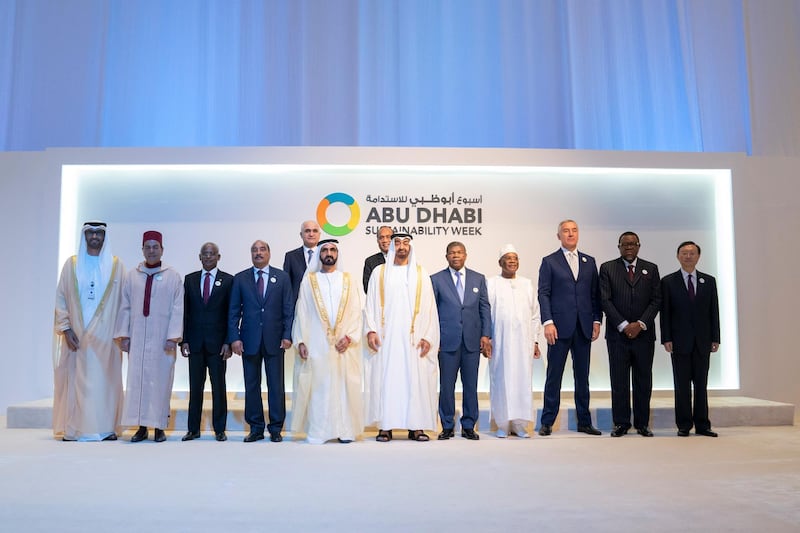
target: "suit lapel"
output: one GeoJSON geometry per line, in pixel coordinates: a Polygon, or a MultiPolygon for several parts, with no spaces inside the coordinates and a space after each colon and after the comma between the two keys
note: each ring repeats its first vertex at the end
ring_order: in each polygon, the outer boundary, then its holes
{"type": "MultiPolygon", "coordinates": [[[[567,274],[571,278],[576,281],[572,273],[572,271],[568,261],[562,249],[559,249],[556,255],[556,261],[567,274]]],[[[580,276],[580,267],[578,271],[580,276]]],[[[577,259],[580,261],[580,258],[577,259]]]]}

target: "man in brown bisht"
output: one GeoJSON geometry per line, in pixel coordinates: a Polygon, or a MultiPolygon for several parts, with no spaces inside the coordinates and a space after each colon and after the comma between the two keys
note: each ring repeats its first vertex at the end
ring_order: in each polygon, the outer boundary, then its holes
{"type": "Polygon", "coordinates": [[[67,259],[63,266],[57,289],[55,312],[55,326],[53,431],[55,436],[65,441],[87,441],[116,440],[122,403],[121,352],[113,341],[114,326],[119,308],[124,275],[123,263],[112,254],[106,234],[107,223],[91,221],[84,224],[78,254],[67,259]]]}
{"type": "Polygon", "coordinates": [[[177,345],[181,340],[183,321],[184,289],[181,276],[175,269],[161,262],[163,251],[163,235],[156,231],[146,231],[143,236],[143,253],[145,260],[126,275],[122,293],[122,300],[114,335],[122,350],[128,353],[128,368],[125,400],[122,419],[123,426],[140,426],[130,441],[137,442],[148,438],[148,425],[155,428],[154,441],[163,442],[166,438],[164,431],[168,423],[170,398],[173,384],[177,345]]]}

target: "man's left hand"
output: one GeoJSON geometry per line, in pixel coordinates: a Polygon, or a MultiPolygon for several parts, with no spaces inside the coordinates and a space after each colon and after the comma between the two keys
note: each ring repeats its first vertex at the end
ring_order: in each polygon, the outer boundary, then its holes
{"type": "Polygon", "coordinates": [[[595,341],[599,336],[600,330],[600,324],[598,323],[594,323],[593,325],[592,332],[592,336],[591,341],[595,341]]]}
{"type": "Polygon", "coordinates": [[[417,346],[418,349],[420,349],[420,357],[425,357],[428,353],[429,352],[431,347],[430,343],[426,340],[425,339],[421,339],[417,346]]]}
{"type": "Polygon", "coordinates": [[[350,347],[351,341],[348,336],[345,336],[339,340],[335,345],[335,348],[339,354],[343,353],[350,347]]]}
{"type": "Polygon", "coordinates": [[[492,356],[492,342],[490,338],[486,336],[482,336],[480,340],[480,350],[483,355],[489,360],[492,356]]]}
{"type": "Polygon", "coordinates": [[[642,326],[638,321],[634,321],[629,323],[624,329],[623,327],[623,333],[626,337],[630,339],[634,339],[638,337],[642,330],[642,326]]]}
{"type": "Polygon", "coordinates": [[[169,355],[174,355],[177,347],[177,341],[170,339],[169,339],[165,342],[164,349],[165,353],[169,355]]]}
{"type": "Polygon", "coordinates": [[[227,360],[228,359],[232,356],[232,352],[231,348],[229,344],[223,344],[221,348],[220,356],[221,355],[223,360],[227,360]]]}

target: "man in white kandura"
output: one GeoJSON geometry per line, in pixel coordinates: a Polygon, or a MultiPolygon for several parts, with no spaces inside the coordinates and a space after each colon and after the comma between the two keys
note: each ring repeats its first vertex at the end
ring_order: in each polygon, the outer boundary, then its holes
{"type": "Polygon", "coordinates": [[[317,244],[317,254],[309,264],[300,286],[294,319],[292,337],[297,347],[298,356],[295,363],[292,426],[292,432],[306,432],[308,443],[319,444],[335,439],[342,443],[350,443],[363,432],[362,369],[362,355],[360,344],[362,333],[362,315],[359,285],[351,274],[338,271],[338,240],[326,239],[317,244]]]}
{"type": "Polygon", "coordinates": [[[125,401],[122,418],[122,426],[140,426],[130,441],[137,442],[147,439],[149,426],[155,427],[154,442],[166,441],[164,430],[168,423],[177,344],[181,341],[183,324],[184,289],[181,275],[171,266],[162,264],[163,240],[161,233],[154,231],[146,231],[143,236],[143,253],[145,261],[127,273],[123,289],[122,300],[114,335],[122,350],[128,353],[128,364],[125,401]]]}
{"type": "Polygon", "coordinates": [[[538,344],[540,320],[539,306],[531,279],[515,275],[519,267],[518,253],[512,244],[501,247],[499,263],[502,274],[488,279],[488,294],[491,307],[494,346],[489,360],[491,416],[497,427],[497,437],[504,438],[510,433],[522,438],[529,438],[528,427],[533,417],[532,392],[532,375],[533,359],[541,358],[538,344]]]}
{"type": "Polygon", "coordinates": [[[122,403],[121,352],[113,341],[113,330],[119,307],[124,271],[123,263],[112,254],[106,234],[106,222],[86,222],[82,229],[82,237],[78,254],[68,259],[63,266],[57,289],[55,313],[54,392],[53,421],[54,436],[66,441],[85,441],[116,440],[122,403]]]}
{"type": "Polygon", "coordinates": [[[392,428],[409,429],[409,439],[428,442],[429,438],[423,430],[433,430],[437,427],[439,322],[433,290],[429,275],[422,266],[417,264],[409,234],[395,233],[392,239],[386,264],[375,268],[371,274],[365,308],[365,330],[370,351],[367,379],[367,425],[376,425],[379,429],[376,441],[385,442],[392,440],[392,428]]]}

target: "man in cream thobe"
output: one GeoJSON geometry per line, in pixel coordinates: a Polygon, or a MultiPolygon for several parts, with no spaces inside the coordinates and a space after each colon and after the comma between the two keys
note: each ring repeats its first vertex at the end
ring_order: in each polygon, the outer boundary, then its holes
{"type": "Polygon", "coordinates": [[[116,440],[122,403],[121,352],[113,341],[113,331],[119,308],[124,275],[123,263],[112,254],[106,234],[107,225],[103,222],[85,222],[79,252],[67,260],[63,266],[57,289],[55,313],[55,357],[53,422],[54,435],[65,441],[85,441],[116,440]]]}
{"type": "Polygon", "coordinates": [[[344,443],[352,442],[363,430],[362,371],[360,341],[362,334],[362,326],[360,290],[350,274],[336,270],[339,254],[336,239],[326,239],[318,243],[316,255],[309,264],[299,289],[292,334],[298,354],[295,364],[292,427],[292,432],[306,432],[308,443],[319,444],[335,438],[344,443]]]}

